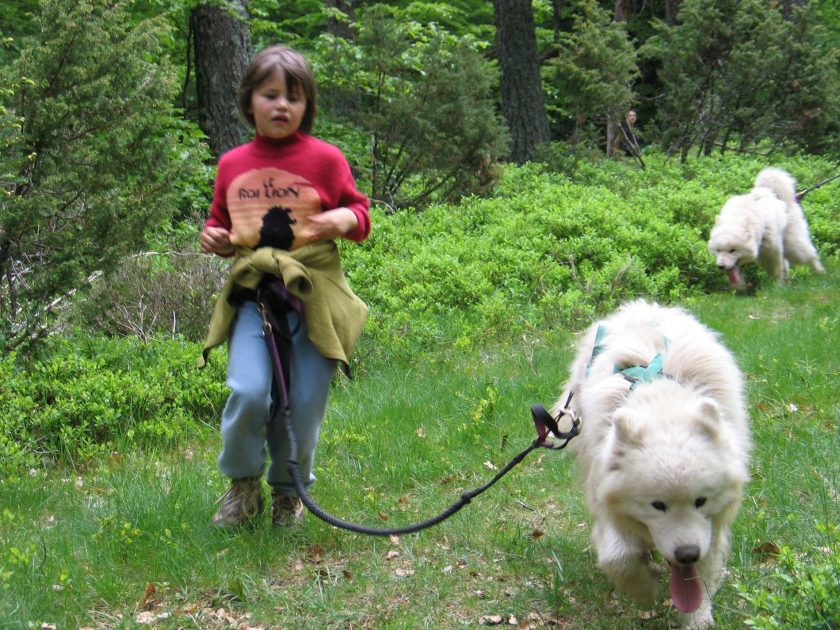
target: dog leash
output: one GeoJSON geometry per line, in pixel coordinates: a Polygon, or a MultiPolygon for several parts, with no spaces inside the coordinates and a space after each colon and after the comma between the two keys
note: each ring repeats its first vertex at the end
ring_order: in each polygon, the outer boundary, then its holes
{"type": "Polygon", "coordinates": [[[525,458],[529,453],[538,448],[561,450],[579,433],[580,421],[569,408],[574,391],[570,391],[556,419],[540,404],[532,405],[531,411],[537,437],[530,445],[518,454],[487,483],[470,491],[463,492],[458,500],[432,518],[402,527],[390,528],[376,528],[349,522],[334,516],[322,509],[312,498],[305,487],[297,460],[298,448],[289,408],[288,389],[290,377],[288,359],[283,357],[279,346],[288,343],[289,333],[285,313],[296,307],[296,300],[288,292],[280,279],[276,278],[263,283],[257,293],[257,302],[263,317],[263,332],[272,360],[276,400],[281,406],[280,414],[283,420],[289,442],[289,454],[287,468],[299,497],[312,514],[331,525],[350,531],[373,536],[389,536],[415,533],[436,525],[456,513],[492,486],[525,458]],[[570,430],[566,432],[559,431],[558,422],[565,415],[570,415],[572,422],[570,430]],[[287,304],[278,317],[278,304],[287,304]],[[556,443],[549,439],[550,434],[563,442],[556,443]]]}
{"type": "Polygon", "coordinates": [[[556,426],[556,419],[552,418],[541,404],[531,408],[535,424],[538,428],[538,437],[525,449],[518,454],[487,483],[470,491],[463,492],[458,500],[437,515],[425,520],[402,527],[390,528],[376,528],[349,522],[327,513],[312,499],[304,485],[297,461],[297,446],[288,408],[282,410],[290,447],[290,456],[286,466],[293,480],[297,492],[303,503],[312,514],[331,525],[350,531],[373,536],[390,536],[416,533],[446,520],[492,486],[530,453],[537,448],[543,447],[558,450],[565,448],[571,439],[579,434],[579,419],[575,418],[572,422],[572,429],[568,432],[554,432],[549,426],[556,426]],[[564,442],[558,444],[552,443],[548,438],[548,430],[564,442]],[[546,434],[540,434],[540,425],[546,428],[546,434]]]}
{"type": "Polygon", "coordinates": [[[827,184],[836,179],[840,178],[840,173],[835,175],[811,187],[796,194],[796,199],[799,203],[806,194],[823,186],[827,184]]]}

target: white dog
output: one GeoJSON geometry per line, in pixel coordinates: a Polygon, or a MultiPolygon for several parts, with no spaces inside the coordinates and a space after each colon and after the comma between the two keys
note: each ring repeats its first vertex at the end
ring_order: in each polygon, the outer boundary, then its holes
{"type": "MultiPolygon", "coordinates": [[[[592,325],[581,341],[566,390],[573,392],[570,408],[581,420],[581,434],[569,443],[583,474],[588,505],[594,519],[592,535],[600,569],[629,595],[649,605],[656,601],[660,590],[659,570],[650,552],[656,550],[670,565],[670,595],[685,627],[706,628],[713,624],[711,600],[721,584],[729,547],[729,528],[741,504],[743,488],[748,480],[748,464],[751,445],[741,373],[730,353],[712,332],[683,310],[640,301],[628,303],[607,318],[592,325]]],[[[551,412],[556,416],[567,399],[564,394],[551,412]]]]}
{"type": "Polygon", "coordinates": [[[740,273],[741,265],[757,260],[774,279],[780,282],[788,278],[790,264],[808,264],[817,274],[826,272],[811,241],[807,221],[796,199],[795,181],[791,175],[780,169],[768,166],[757,175],[753,189],[749,193],[731,197],[724,205],[716,219],[709,238],[708,247],[719,268],[726,271],[731,285],[738,290],[744,290],[747,286],[740,273]]]}

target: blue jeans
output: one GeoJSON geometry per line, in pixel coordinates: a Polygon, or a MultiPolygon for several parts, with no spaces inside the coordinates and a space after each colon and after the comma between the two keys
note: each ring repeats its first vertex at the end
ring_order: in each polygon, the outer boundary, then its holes
{"type": "MultiPolygon", "coordinates": [[[[272,362],[262,332],[263,320],[255,302],[247,301],[240,306],[229,341],[227,384],[231,392],[221,418],[222,450],[217,461],[220,471],[231,479],[261,476],[265,467],[266,445],[271,461],[267,479],[274,489],[287,496],[298,495],[286,467],[290,451],[282,415],[274,413],[272,385],[273,381],[272,362]]],[[[289,393],[290,412],[296,438],[300,471],[306,488],[316,481],[312,468],[321,423],[325,413],[330,384],[337,366],[337,361],[323,357],[308,338],[305,323],[294,311],[287,315],[292,335],[290,365],[291,384],[289,393]]]]}

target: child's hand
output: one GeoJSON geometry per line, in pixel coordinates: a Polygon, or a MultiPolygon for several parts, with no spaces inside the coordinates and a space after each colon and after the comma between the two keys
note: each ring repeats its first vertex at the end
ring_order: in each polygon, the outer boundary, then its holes
{"type": "Polygon", "coordinates": [[[226,229],[218,227],[204,227],[199,236],[200,246],[205,253],[214,253],[222,255],[228,255],[233,253],[235,248],[230,241],[230,232],[226,229]]]}
{"type": "Polygon", "coordinates": [[[323,240],[334,239],[345,235],[357,227],[358,223],[358,219],[355,213],[348,208],[342,207],[309,216],[309,223],[308,228],[311,232],[313,239],[318,240],[323,240]]]}

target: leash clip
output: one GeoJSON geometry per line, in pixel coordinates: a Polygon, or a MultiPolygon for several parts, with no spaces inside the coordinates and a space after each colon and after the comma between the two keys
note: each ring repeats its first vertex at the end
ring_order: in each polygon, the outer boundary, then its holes
{"type": "Polygon", "coordinates": [[[541,404],[536,404],[531,407],[532,416],[538,436],[536,442],[539,446],[558,450],[564,448],[569,442],[573,438],[579,434],[580,420],[572,410],[567,407],[562,408],[557,418],[553,418],[549,412],[541,404]],[[557,421],[565,415],[567,415],[571,418],[572,424],[571,429],[567,432],[560,432],[557,421]],[[549,433],[561,440],[563,440],[563,444],[557,444],[548,439],[549,433]]]}
{"type": "Polygon", "coordinates": [[[260,312],[263,319],[263,338],[270,338],[273,333],[273,331],[269,316],[267,310],[262,301],[257,301],[258,307],[260,312]]]}

